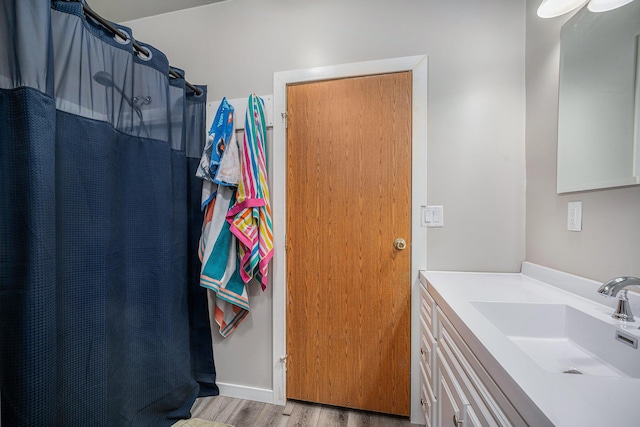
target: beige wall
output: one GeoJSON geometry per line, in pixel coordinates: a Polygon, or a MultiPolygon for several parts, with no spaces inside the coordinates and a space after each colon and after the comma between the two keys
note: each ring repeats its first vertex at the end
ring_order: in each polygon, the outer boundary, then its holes
{"type": "MultiPolygon", "coordinates": [[[[261,95],[273,93],[273,73],[280,71],[423,54],[429,55],[428,164],[428,204],[444,205],[444,229],[429,229],[427,265],[432,270],[518,271],[524,258],[525,196],[525,85],[524,76],[525,20],[525,0],[457,0],[453,1],[417,0],[229,0],[207,6],[130,22],[135,38],[152,44],[166,53],[173,65],[185,69],[188,81],[209,85],[209,100],[246,97],[251,91],[261,95]]],[[[270,389],[273,364],[271,348],[272,333],[271,290],[263,294],[254,285],[251,289],[251,315],[227,340],[216,339],[214,345],[219,382],[270,389]]]]}
{"type": "Polygon", "coordinates": [[[551,19],[539,19],[535,12],[541,0],[527,0],[526,71],[526,163],[527,167],[526,224],[526,256],[528,261],[595,280],[602,281],[621,275],[631,275],[640,276],[640,186],[556,195],[556,161],[560,28],[573,14],[551,19]],[[581,232],[567,232],[567,202],[583,201],[583,220],[581,232]]]}

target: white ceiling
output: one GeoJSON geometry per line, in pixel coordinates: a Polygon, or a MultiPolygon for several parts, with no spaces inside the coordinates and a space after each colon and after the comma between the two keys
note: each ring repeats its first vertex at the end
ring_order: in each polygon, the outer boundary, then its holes
{"type": "Polygon", "coordinates": [[[106,19],[113,22],[119,23],[151,16],[199,6],[218,2],[226,0],[86,0],[86,2],[93,10],[106,19]]]}

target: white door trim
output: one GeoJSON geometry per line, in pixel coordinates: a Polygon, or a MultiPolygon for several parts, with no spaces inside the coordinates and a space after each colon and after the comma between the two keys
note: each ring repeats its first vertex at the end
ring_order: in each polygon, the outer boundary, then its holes
{"type": "Polygon", "coordinates": [[[286,137],[285,119],[280,114],[287,111],[286,86],[295,83],[405,71],[412,71],[412,178],[411,207],[412,234],[411,261],[412,292],[411,313],[411,423],[425,424],[420,404],[419,367],[419,330],[419,270],[426,270],[426,228],[420,227],[420,217],[421,207],[427,205],[427,102],[428,60],[426,55],[414,56],[313,68],[280,72],[274,73],[274,109],[273,150],[271,175],[274,241],[275,253],[273,260],[273,392],[274,404],[282,405],[286,404],[286,373],[284,359],[286,352],[286,268],[285,242],[286,220],[286,137]]]}

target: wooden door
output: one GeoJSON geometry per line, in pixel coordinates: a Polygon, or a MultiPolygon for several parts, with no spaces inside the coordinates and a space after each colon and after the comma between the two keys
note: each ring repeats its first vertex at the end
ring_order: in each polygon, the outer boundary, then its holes
{"type": "Polygon", "coordinates": [[[389,74],[298,84],[287,86],[287,356],[287,398],[406,416],[410,415],[410,269],[411,227],[410,223],[411,189],[411,71],[389,74]],[[406,240],[406,249],[402,250],[393,246],[397,238],[406,240]]]}

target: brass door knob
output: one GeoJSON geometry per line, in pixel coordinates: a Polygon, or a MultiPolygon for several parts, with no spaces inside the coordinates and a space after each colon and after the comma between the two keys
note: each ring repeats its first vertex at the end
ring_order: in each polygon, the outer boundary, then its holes
{"type": "Polygon", "coordinates": [[[394,242],[394,247],[398,250],[404,250],[407,246],[407,245],[406,241],[402,238],[397,238],[394,242]]]}

